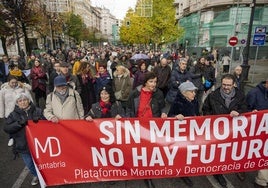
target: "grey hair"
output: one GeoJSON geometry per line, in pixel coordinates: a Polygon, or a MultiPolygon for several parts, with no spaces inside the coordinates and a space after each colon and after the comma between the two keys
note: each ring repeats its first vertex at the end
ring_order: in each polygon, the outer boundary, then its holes
{"type": "Polygon", "coordinates": [[[27,93],[21,93],[17,94],[16,98],[16,102],[20,99],[25,99],[25,98],[29,100],[30,101],[32,101],[32,97],[27,93]]]}
{"type": "Polygon", "coordinates": [[[182,62],[186,62],[187,64],[187,59],[185,58],[180,58],[179,63],[180,64],[182,62]]]}

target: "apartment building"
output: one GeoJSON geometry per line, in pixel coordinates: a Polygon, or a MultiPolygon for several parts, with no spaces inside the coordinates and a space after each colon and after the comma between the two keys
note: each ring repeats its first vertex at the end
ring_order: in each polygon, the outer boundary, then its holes
{"type": "MultiPolygon", "coordinates": [[[[175,0],[174,5],[176,9],[176,18],[179,25],[184,28],[185,32],[184,37],[178,42],[183,46],[187,46],[188,50],[191,51],[195,50],[200,52],[203,48],[210,50],[213,48],[230,48],[229,40],[232,36],[236,36],[238,39],[238,43],[236,46],[236,53],[241,53],[241,52],[245,46],[245,42],[247,38],[251,10],[252,0],[175,0]]],[[[257,27],[262,27],[266,28],[266,34],[268,29],[268,0],[256,0],[253,25],[252,30],[252,36],[253,36],[257,27]]],[[[267,55],[268,43],[266,38],[266,42],[260,49],[260,57],[268,56],[267,55]]],[[[256,46],[252,45],[251,50],[254,50],[256,46]]]]}

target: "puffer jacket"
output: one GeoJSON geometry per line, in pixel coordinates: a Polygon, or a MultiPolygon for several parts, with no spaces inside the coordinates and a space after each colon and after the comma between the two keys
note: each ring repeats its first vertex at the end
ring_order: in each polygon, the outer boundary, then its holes
{"type": "Polygon", "coordinates": [[[240,113],[244,113],[248,111],[247,108],[247,102],[246,102],[244,94],[239,90],[236,87],[235,90],[235,95],[233,100],[230,104],[229,108],[225,105],[225,101],[224,100],[221,96],[220,92],[220,88],[217,88],[214,92],[210,93],[206,99],[203,105],[202,112],[203,110],[203,115],[213,115],[226,114],[230,114],[231,111],[236,111],[240,113]]]}
{"type": "Polygon", "coordinates": [[[260,83],[256,86],[256,87],[249,91],[246,98],[248,105],[248,109],[251,110],[263,110],[268,109],[268,89],[264,87],[265,81],[260,83]]]}
{"type": "Polygon", "coordinates": [[[171,77],[169,83],[169,90],[167,94],[166,99],[169,103],[172,103],[175,99],[178,91],[178,87],[179,87],[181,83],[188,81],[192,81],[192,74],[190,72],[186,71],[182,72],[179,67],[177,67],[171,71],[171,77]]]}
{"type": "MultiPolygon", "coordinates": [[[[31,96],[30,92],[31,88],[31,87],[29,84],[25,83],[24,82],[23,87],[19,87],[13,88],[9,86],[8,81],[1,86],[0,95],[0,118],[7,118],[10,113],[14,110],[16,102],[15,99],[17,95],[21,93],[25,93],[29,96],[31,96]]],[[[31,101],[33,101],[32,98],[31,101]]]]}
{"type": "Polygon", "coordinates": [[[43,115],[42,116],[42,111],[41,109],[36,107],[33,103],[30,103],[30,108],[26,111],[25,111],[21,109],[16,105],[14,111],[10,113],[10,114],[6,119],[4,127],[4,131],[9,134],[11,134],[11,135],[15,142],[13,150],[14,152],[23,153],[29,153],[29,151],[26,138],[25,130],[25,126],[20,125],[18,122],[22,120],[31,120],[35,119],[36,120],[45,119],[43,115]]]}
{"type": "Polygon", "coordinates": [[[55,91],[51,92],[47,97],[46,102],[46,107],[44,110],[44,116],[45,116],[47,120],[51,120],[55,116],[60,119],[83,119],[84,115],[84,112],[82,103],[81,98],[78,92],[77,91],[70,88],[68,88],[68,95],[66,99],[62,105],[60,98],[55,94],[55,91]]]}
{"type": "Polygon", "coordinates": [[[182,114],[184,116],[198,116],[199,114],[199,107],[198,102],[196,98],[192,101],[187,100],[181,93],[180,91],[179,91],[173,104],[172,104],[168,114],[169,117],[173,117],[179,114],[182,114]]]}
{"type": "Polygon", "coordinates": [[[199,90],[203,91],[204,89],[203,81],[202,80],[202,76],[204,75],[205,69],[205,64],[199,63],[195,64],[197,65],[191,67],[189,71],[192,73],[192,81],[193,83],[198,89],[199,90]]]}
{"type": "MultiPolygon", "coordinates": [[[[167,109],[166,109],[164,97],[162,92],[160,89],[156,88],[152,95],[152,99],[150,103],[150,104],[152,111],[153,117],[161,117],[162,112],[167,114],[167,109]]],[[[126,116],[129,117],[136,117],[137,115],[139,104],[140,98],[140,94],[142,86],[138,86],[130,95],[127,105],[126,112],[126,116]]]]}
{"type": "MultiPolygon", "coordinates": [[[[109,114],[110,118],[117,116],[115,115],[119,115],[124,118],[125,114],[124,110],[120,102],[118,101],[114,102],[111,106],[111,110],[110,108],[109,114]]],[[[99,102],[92,104],[92,107],[89,112],[86,116],[87,118],[87,116],[91,116],[93,118],[101,118],[102,116],[102,110],[99,102]]]]}

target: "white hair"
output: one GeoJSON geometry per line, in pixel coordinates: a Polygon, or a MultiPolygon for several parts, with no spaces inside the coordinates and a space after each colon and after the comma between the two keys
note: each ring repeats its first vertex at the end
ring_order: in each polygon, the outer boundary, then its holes
{"type": "Polygon", "coordinates": [[[20,99],[25,99],[25,98],[29,100],[30,101],[32,101],[32,97],[27,93],[23,93],[25,92],[17,94],[16,98],[16,102],[20,99]]]}

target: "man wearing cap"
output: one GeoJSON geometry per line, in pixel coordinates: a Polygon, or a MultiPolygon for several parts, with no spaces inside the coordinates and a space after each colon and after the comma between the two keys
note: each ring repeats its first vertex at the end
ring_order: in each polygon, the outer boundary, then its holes
{"type": "MultiPolygon", "coordinates": [[[[198,101],[196,98],[196,93],[198,88],[191,82],[187,81],[189,82],[184,82],[180,84],[179,88],[179,92],[178,92],[176,97],[173,103],[172,104],[168,114],[168,117],[175,117],[176,119],[183,120],[185,116],[198,116],[199,114],[199,108],[198,101]]],[[[193,186],[193,184],[192,180],[188,177],[182,177],[182,179],[186,185],[190,186],[189,187],[193,186]]]]}
{"type": "MultiPolygon", "coordinates": [[[[243,113],[247,112],[247,105],[246,100],[244,95],[240,90],[235,87],[235,77],[231,74],[225,74],[221,79],[221,87],[218,88],[214,91],[208,95],[204,102],[202,110],[203,111],[203,115],[211,115],[228,114],[232,117],[236,117],[243,113]]],[[[222,174],[216,174],[214,176],[221,186],[226,187],[227,183],[225,179],[222,174]]]]}
{"type": "Polygon", "coordinates": [[[71,88],[72,86],[72,89],[75,89],[80,95],[81,91],[81,86],[76,76],[72,74],[71,73],[69,69],[69,64],[65,62],[62,62],[60,66],[61,75],[65,77],[66,81],[71,88]]]}
{"type": "Polygon", "coordinates": [[[47,96],[46,103],[46,107],[44,110],[44,115],[46,119],[55,123],[56,123],[61,119],[83,119],[84,115],[84,112],[82,102],[79,93],[75,90],[70,87],[68,87],[68,85],[64,76],[60,75],[54,79],[54,84],[55,88],[53,92],[52,92],[47,96]]]}

